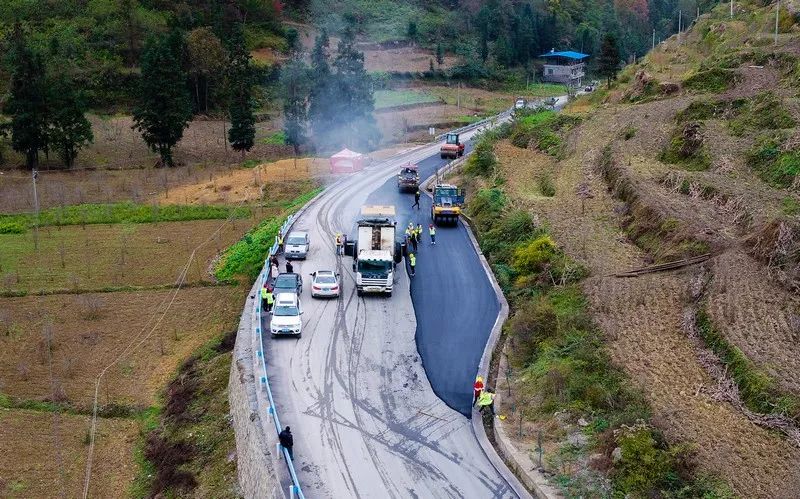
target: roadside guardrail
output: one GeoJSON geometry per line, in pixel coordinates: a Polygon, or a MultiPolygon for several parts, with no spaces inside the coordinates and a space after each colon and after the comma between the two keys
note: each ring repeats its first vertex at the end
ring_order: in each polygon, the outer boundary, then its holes
{"type": "MultiPolygon", "coordinates": [[[[276,435],[282,431],[282,427],[276,406],[273,397],[266,368],[266,357],[263,347],[263,337],[264,333],[260,318],[262,306],[261,297],[257,294],[253,310],[252,324],[255,324],[255,335],[259,345],[256,350],[257,362],[260,368],[260,379],[262,390],[266,395],[268,403],[268,412],[274,424],[276,435]]],[[[278,237],[285,237],[301,211],[295,214],[289,215],[279,230],[279,235],[275,237],[274,242],[268,253],[267,257],[258,278],[259,290],[264,286],[269,278],[269,261],[278,251],[278,237]]],[[[283,456],[292,483],[289,487],[289,498],[305,499],[293,462],[287,450],[281,447],[278,442],[277,447],[278,454],[283,456]]]]}

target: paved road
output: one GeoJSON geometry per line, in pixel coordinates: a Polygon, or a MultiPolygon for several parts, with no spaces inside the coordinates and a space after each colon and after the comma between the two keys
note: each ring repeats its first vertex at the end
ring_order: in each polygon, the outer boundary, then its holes
{"type": "MultiPolygon", "coordinates": [[[[412,209],[413,195],[399,193],[393,178],[369,195],[369,203],[388,204],[387,199],[397,207],[398,226],[405,227],[410,221],[424,225],[423,239],[417,254],[417,276],[411,281],[411,293],[417,324],[416,342],[427,375],[434,391],[448,406],[470,418],[472,397],[471,387],[487,340],[499,311],[499,306],[491,285],[474,250],[465,228],[460,221],[456,227],[444,226],[437,228],[437,246],[431,246],[427,228],[430,223],[431,199],[423,194],[420,209],[412,209]]],[[[418,163],[422,180],[426,179],[447,162],[436,155],[418,163]]]]}
{"type": "MultiPolygon", "coordinates": [[[[409,157],[385,163],[333,186],[305,212],[294,228],[309,230],[313,245],[307,261],[294,264],[307,280],[311,271],[334,267],[342,274],[344,294],[339,300],[311,300],[307,282],[302,297],[304,309],[304,333],[301,339],[264,337],[268,373],[282,422],[291,426],[295,437],[296,466],[307,497],[513,497],[512,492],[484,455],[465,416],[445,405],[434,391],[455,407],[469,406],[469,385],[495,317],[479,332],[497,307],[486,280],[485,301],[473,296],[473,302],[458,302],[459,292],[445,297],[434,288],[443,283],[448,290],[472,279],[484,279],[463,228],[440,229],[436,248],[423,247],[418,261],[420,273],[411,284],[405,272],[398,272],[394,297],[356,296],[350,257],[335,257],[332,235],[337,231],[350,232],[361,207],[366,201],[397,204],[399,223],[407,223],[408,216],[427,222],[426,210],[411,215],[412,196],[397,197],[396,188],[391,190],[398,167],[410,159],[421,162],[423,174],[431,173],[438,159],[423,161],[439,149],[434,146],[409,157]],[[446,264],[457,270],[446,276],[446,264]],[[422,367],[423,360],[428,368],[428,377],[422,367]]],[[[465,287],[460,293],[475,292],[465,287]]]]}

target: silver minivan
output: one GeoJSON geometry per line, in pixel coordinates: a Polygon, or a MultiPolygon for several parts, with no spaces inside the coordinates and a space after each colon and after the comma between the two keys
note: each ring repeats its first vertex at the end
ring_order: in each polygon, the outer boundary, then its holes
{"type": "Polygon", "coordinates": [[[309,244],[310,242],[308,232],[304,231],[292,231],[287,236],[284,243],[284,257],[287,259],[306,259],[309,249],[309,244]]]}

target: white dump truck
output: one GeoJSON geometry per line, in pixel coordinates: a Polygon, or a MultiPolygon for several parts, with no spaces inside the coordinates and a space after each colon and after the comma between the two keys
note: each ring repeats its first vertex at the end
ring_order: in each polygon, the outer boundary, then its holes
{"type": "Polygon", "coordinates": [[[357,222],[357,238],[348,240],[345,246],[345,254],[354,258],[353,269],[355,273],[357,292],[358,296],[365,292],[391,294],[393,289],[394,273],[396,264],[401,262],[404,250],[404,244],[397,241],[396,232],[395,210],[394,206],[364,206],[361,210],[361,217],[357,222]]]}

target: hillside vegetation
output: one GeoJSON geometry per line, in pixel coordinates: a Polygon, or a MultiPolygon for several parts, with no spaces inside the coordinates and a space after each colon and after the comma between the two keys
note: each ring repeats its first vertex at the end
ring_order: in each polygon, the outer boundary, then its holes
{"type": "Polygon", "coordinates": [[[535,448],[537,432],[543,431],[546,467],[571,495],[653,497],[790,497],[800,484],[800,386],[797,382],[800,326],[800,232],[797,155],[800,36],[793,12],[780,13],[777,44],[772,35],[777,6],[738,2],[732,20],[726,3],[701,16],[688,32],[671,38],[635,65],[627,67],[611,87],[573,101],[561,118],[546,112],[518,118],[508,129],[483,140],[467,169],[469,183],[476,190],[470,208],[482,233],[481,244],[516,310],[509,322],[505,367],[500,366],[499,393],[509,381],[512,431],[524,448],[535,448]],[[655,264],[687,261],[687,265],[671,271],[647,270],[655,264]],[[519,242],[509,235],[526,233],[519,242]]]}

